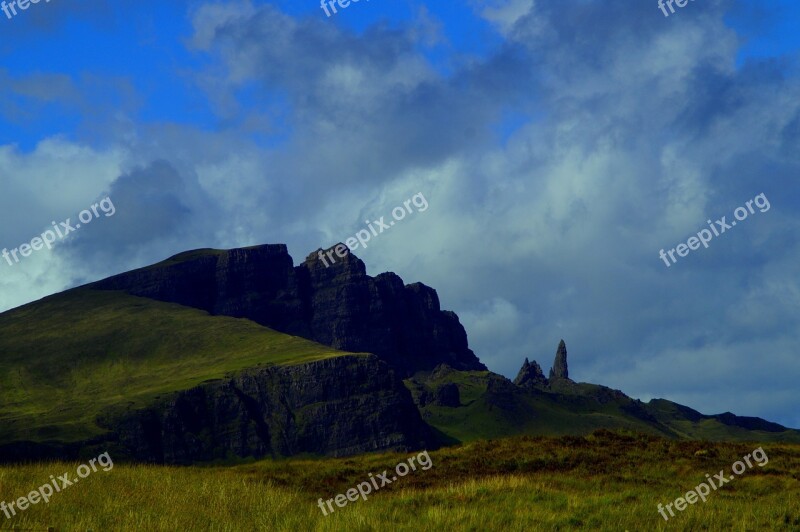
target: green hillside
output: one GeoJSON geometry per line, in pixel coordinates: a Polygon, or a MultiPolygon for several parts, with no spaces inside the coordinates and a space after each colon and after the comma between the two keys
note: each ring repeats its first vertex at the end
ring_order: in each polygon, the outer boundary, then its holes
{"type": "Polygon", "coordinates": [[[43,441],[51,440],[76,441],[102,432],[94,421],[97,415],[109,407],[142,406],[162,394],[185,389],[249,367],[294,364],[338,356],[341,352],[304,339],[283,334],[244,319],[210,316],[203,311],[119,293],[79,288],[0,314],[0,444],[20,440],[43,441]]]}
{"type": "Polygon", "coordinates": [[[687,408],[665,400],[656,400],[646,403],[629,398],[620,392],[603,386],[584,383],[558,383],[549,390],[531,390],[515,386],[501,377],[490,372],[466,372],[453,370],[442,374],[433,375],[429,372],[421,372],[404,382],[416,398],[427,390],[430,394],[446,383],[455,383],[459,388],[461,407],[452,407],[430,404],[421,407],[423,419],[439,431],[444,442],[464,442],[520,435],[541,436],[586,435],[597,429],[628,430],[662,437],[716,441],[800,442],[800,431],[792,430],[777,431],[751,430],[724,423],[710,416],[704,416],[687,408]]]}

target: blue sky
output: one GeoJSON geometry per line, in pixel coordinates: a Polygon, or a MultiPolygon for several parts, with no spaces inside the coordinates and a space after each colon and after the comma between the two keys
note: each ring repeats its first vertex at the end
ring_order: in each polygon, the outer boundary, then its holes
{"type": "Polygon", "coordinates": [[[797,173],[800,168],[799,4],[788,1],[697,0],[666,19],[651,1],[593,0],[472,0],[468,2],[361,0],[328,19],[317,2],[88,1],[35,4],[11,20],[0,17],[0,213],[0,247],[14,248],[108,194],[115,200],[117,215],[78,232],[57,247],[0,270],[0,309],[7,309],[78,284],[151,263],[189,248],[287,243],[297,263],[316,248],[339,242],[417,192],[426,193],[431,209],[398,226],[358,254],[372,275],[388,270],[437,288],[444,307],[458,312],[474,350],[492,370],[513,377],[526,356],[549,368],[559,338],[566,339],[576,379],[611,385],[639,398],[666,397],[711,414],[727,410],[799,426],[796,390],[800,307],[797,173]],[[772,205],[667,269],[658,257],[660,248],[670,249],[763,192],[772,205]]]}
{"type": "MultiPolygon", "coordinates": [[[[44,10],[38,5],[10,20],[3,21],[5,26],[14,25],[14,39],[3,42],[3,67],[12,79],[46,72],[60,72],[76,80],[87,75],[126,79],[140,96],[135,107],[135,118],[144,121],[170,121],[206,128],[220,127],[213,112],[180,71],[203,66],[204,57],[187,50],[183,42],[191,36],[192,28],[188,14],[200,4],[183,2],[143,2],[136,10],[126,3],[102,7],[102,12],[90,18],[64,10],[65,18],[42,39],[41,29],[31,28],[33,9],[44,10]],[[54,53],[52,42],[59,42],[58,53],[54,53]]],[[[383,2],[362,0],[362,5],[351,4],[355,9],[344,10],[330,20],[331,24],[338,24],[362,35],[372,25],[383,24],[396,27],[409,24],[423,8],[440,24],[446,44],[424,48],[424,52],[443,72],[447,72],[451,54],[480,55],[501,44],[501,38],[488,22],[456,3],[430,3],[402,1],[383,2]]],[[[42,137],[57,131],[74,136],[82,119],[80,114],[44,105],[34,121],[4,129],[0,142],[15,143],[30,151],[42,137]]],[[[285,13],[298,17],[325,18],[324,12],[314,2],[271,2],[285,13]]],[[[92,97],[108,98],[101,85],[92,88],[92,97]]],[[[270,3],[254,1],[254,5],[270,3]]]]}

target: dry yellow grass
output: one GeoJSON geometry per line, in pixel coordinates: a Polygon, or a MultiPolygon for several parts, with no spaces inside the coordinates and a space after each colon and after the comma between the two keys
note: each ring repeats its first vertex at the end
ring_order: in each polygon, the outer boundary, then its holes
{"type": "MultiPolygon", "coordinates": [[[[319,497],[327,499],[406,459],[410,455],[388,454],[339,459],[303,459],[259,462],[234,466],[192,467],[187,468],[117,464],[109,473],[99,471],[57,495],[47,505],[39,504],[0,525],[3,529],[15,525],[27,528],[98,532],[120,530],[166,531],[341,530],[570,530],[579,528],[605,530],[800,530],[800,445],[764,444],[770,462],[764,468],[754,467],[729,484],[665,523],[656,510],[657,504],[671,502],[705,479],[705,473],[716,473],[756,447],[749,444],[710,444],[698,442],[673,442],[646,437],[630,437],[606,433],[586,438],[519,438],[475,443],[429,453],[435,466],[427,471],[418,470],[371,495],[367,501],[352,502],[325,518],[315,503],[319,497]]],[[[7,501],[28,493],[52,476],[75,470],[76,464],[48,464],[0,467],[0,499],[7,501]]]]}

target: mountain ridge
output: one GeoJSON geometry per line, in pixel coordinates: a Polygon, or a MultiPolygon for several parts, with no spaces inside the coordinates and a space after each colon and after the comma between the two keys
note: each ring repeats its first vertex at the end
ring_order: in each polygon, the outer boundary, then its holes
{"type": "Polygon", "coordinates": [[[121,459],[170,463],[188,463],[231,458],[281,456],[307,453],[336,456],[386,450],[413,450],[478,439],[519,435],[584,435],[598,429],[622,429],[676,439],[800,441],[800,432],[769,421],[725,413],[708,416],[668,400],[655,399],[645,403],[602,385],[574,382],[569,376],[566,342],[560,340],[548,379],[537,362],[525,360],[515,381],[489,371],[469,348],[467,334],[454,312],[442,311],[436,290],[419,283],[406,284],[393,272],[368,277],[364,263],[351,254],[327,268],[317,260],[317,251],[296,267],[284,244],[225,250],[201,249],[180,253],[160,262],[59,293],[0,314],[0,461],[83,456],[103,445],[114,449],[121,459]],[[326,381],[329,394],[317,384],[326,381]]]}

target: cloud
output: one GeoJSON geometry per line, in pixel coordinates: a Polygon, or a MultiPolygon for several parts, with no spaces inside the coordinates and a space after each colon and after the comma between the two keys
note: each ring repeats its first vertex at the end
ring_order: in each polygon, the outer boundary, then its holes
{"type": "MultiPolygon", "coordinates": [[[[738,60],[744,39],[725,22],[733,2],[708,0],[665,20],[653,4],[592,0],[513,0],[470,3],[500,34],[503,43],[478,56],[462,56],[445,41],[430,13],[405,24],[377,23],[358,33],[318,16],[295,15],[255,2],[201,4],[189,12],[192,33],[182,42],[201,60],[182,70],[189,94],[199,87],[217,122],[212,126],[132,118],[138,97],[132,93],[118,121],[89,120],[87,139],[103,139],[105,148],[51,137],[29,154],[12,145],[0,147],[0,173],[11,176],[0,204],[24,223],[3,230],[4,241],[26,242],[51,220],[73,215],[104,194],[112,195],[118,214],[84,229],[52,256],[65,281],[88,280],[152,262],[191,247],[226,247],[285,241],[297,261],[318,247],[340,241],[418,192],[424,192],[431,208],[393,227],[361,253],[371,274],[392,269],[409,282],[420,280],[438,289],[443,307],[456,310],[465,321],[473,349],[495,370],[513,377],[525,356],[548,366],[559,338],[568,342],[571,376],[614,386],[644,398],[664,396],[709,413],[720,409],[796,423],[788,376],[798,374],[800,363],[791,357],[798,327],[796,265],[798,256],[798,143],[800,99],[795,57],[738,60]],[[763,191],[772,206],[667,269],[657,256],[661,248],[669,249],[763,191]]],[[[25,97],[25,113],[45,104],[80,110],[86,101],[80,79],[71,72],[0,78],[25,97]]],[[[3,304],[58,286],[33,267],[3,304]]],[[[0,109],[7,121],[20,110],[10,104],[0,109]]]]}
{"type": "MultiPolygon", "coordinates": [[[[490,300],[482,302],[475,308],[463,313],[460,317],[473,342],[477,341],[483,344],[492,345],[492,351],[483,355],[482,361],[487,364],[498,363],[500,360],[518,356],[520,352],[520,346],[515,343],[515,339],[519,334],[523,321],[518,309],[510,302],[502,298],[497,297],[490,300]]],[[[547,360],[541,363],[546,364],[547,360]]]]}
{"type": "Polygon", "coordinates": [[[29,8],[25,10],[17,10],[17,14],[10,19],[6,18],[1,19],[4,24],[4,41],[0,43],[1,47],[4,43],[8,48],[21,41],[30,41],[44,36],[56,34],[71,22],[78,20],[83,23],[102,28],[109,28],[115,21],[115,9],[128,10],[149,4],[155,4],[154,0],[120,0],[112,5],[102,0],[84,0],[80,2],[43,2],[37,5],[29,4],[29,8]]]}
{"type": "MultiPolygon", "coordinates": [[[[51,222],[60,222],[91,205],[97,194],[110,184],[124,163],[125,153],[119,149],[96,150],[55,137],[43,140],[30,152],[26,153],[11,145],[0,146],[0,178],[4,192],[0,197],[0,208],[4,222],[0,227],[0,247],[12,250],[40,235],[44,231],[52,227],[51,222]]],[[[7,309],[67,288],[74,283],[80,269],[60,255],[64,242],[58,243],[52,251],[41,250],[13,265],[0,260],[0,308],[7,309]]]]}

